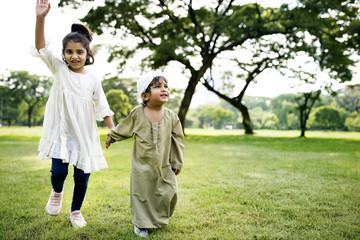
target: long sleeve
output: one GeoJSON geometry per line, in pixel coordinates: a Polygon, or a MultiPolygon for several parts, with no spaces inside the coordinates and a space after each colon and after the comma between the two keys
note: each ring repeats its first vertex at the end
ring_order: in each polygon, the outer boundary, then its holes
{"type": "Polygon", "coordinates": [[[94,107],[96,120],[101,121],[102,121],[105,116],[110,116],[114,115],[110,108],[104,92],[100,81],[98,79],[93,93],[94,107]]]}
{"type": "Polygon", "coordinates": [[[46,65],[53,75],[54,74],[58,71],[58,69],[61,67],[66,64],[64,62],[57,58],[53,55],[52,51],[49,50],[49,43],[46,43],[45,47],[39,50],[39,51],[33,46],[31,53],[32,56],[40,58],[41,60],[45,62],[46,65]]]}
{"type": "Polygon", "coordinates": [[[173,122],[173,126],[171,140],[170,161],[172,168],[181,170],[183,166],[184,160],[184,137],[180,121],[176,115],[176,119],[173,122]]]}
{"type": "Polygon", "coordinates": [[[107,142],[113,142],[113,140],[118,141],[124,140],[130,138],[134,135],[134,115],[134,111],[132,111],[127,117],[118,124],[115,128],[110,131],[109,136],[110,136],[107,140],[107,142]]]}

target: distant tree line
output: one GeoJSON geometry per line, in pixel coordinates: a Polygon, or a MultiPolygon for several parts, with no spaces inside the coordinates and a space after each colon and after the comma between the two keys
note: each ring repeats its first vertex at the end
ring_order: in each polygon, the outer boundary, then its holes
{"type": "MultiPolygon", "coordinates": [[[[44,76],[32,75],[25,71],[11,71],[7,76],[3,76],[0,80],[0,120],[2,125],[20,125],[27,126],[42,125],[46,101],[49,95],[51,83],[51,78],[44,76]]],[[[360,84],[340,89],[335,96],[319,95],[309,112],[308,120],[306,124],[306,129],[346,131],[360,131],[360,84]]],[[[282,130],[301,129],[301,105],[299,101],[301,94],[283,94],[274,98],[245,96],[243,102],[248,107],[252,125],[254,129],[275,129],[282,130]]],[[[185,123],[185,127],[190,128],[240,129],[244,128],[241,114],[238,109],[227,102],[223,101],[218,104],[210,104],[191,109],[185,123]]],[[[133,107],[139,104],[136,93],[136,83],[131,79],[121,79],[117,77],[110,77],[103,80],[102,84],[111,108],[115,113],[114,118],[115,124],[127,115],[133,107]]],[[[180,108],[182,91],[172,89],[172,97],[167,104],[168,108],[176,111],[180,108]]]]}
{"type": "MultiPolygon", "coordinates": [[[[319,130],[354,131],[360,131],[360,85],[356,85],[339,90],[336,96],[320,95],[318,101],[315,102],[306,125],[306,129],[319,130]]],[[[283,94],[273,98],[263,97],[252,97],[248,96],[244,97],[244,102],[249,110],[253,127],[255,129],[300,130],[300,107],[297,101],[301,94],[283,94]]],[[[187,118],[185,127],[190,128],[204,128],[227,129],[243,129],[241,116],[238,110],[225,101],[218,104],[200,106],[195,109],[191,109],[187,118]]]]}
{"type": "MultiPolygon", "coordinates": [[[[44,76],[32,75],[25,71],[13,71],[0,79],[0,120],[2,125],[16,125],[29,126],[42,125],[43,118],[46,102],[50,92],[51,78],[44,76]]],[[[345,131],[360,131],[360,84],[344,88],[338,91],[336,96],[320,95],[310,111],[305,129],[345,131]]],[[[300,99],[302,94],[283,94],[273,98],[245,96],[243,102],[248,107],[254,129],[275,129],[282,130],[301,129],[299,97],[300,99]]],[[[217,104],[210,104],[191,109],[185,123],[187,128],[243,129],[241,112],[225,100],[217,104]]],[[[136,82],[131,79],[121,79],[117,77],[110,77],[103,80],[102,84],[111,108],[115,112],[114,119],[116,123],[126,116],[134,106],[139,104],[136,93],[136,82]]],[[[166,106],[176,112],[180,107],[182,91],[171,89],[172,97],[166,106]]]]}
{"type": "MultiPolygon", "coordinates": [[[[0,77],[0,126],[27,126],[29,127],[42,125],[46,103],[50,92],[52,81],[52,77],[33,75],[26,71],[12,71],[0,77]]],[[[102,85],[110,106],[114,113],[113,119],[116,124],[130,112],[134,106],[140,104],[137,98],[136,82],[132,79],[121,79],[117,77],[108,77],[102,81],[102,85]]],[[[167,104],[168,108],[177,109],[181,100],[180,95],[181,91],[175,90],[171,90],[173,97],[167,104]]],[[[102,122],[98,123],[102,126],[102,122]]]]}

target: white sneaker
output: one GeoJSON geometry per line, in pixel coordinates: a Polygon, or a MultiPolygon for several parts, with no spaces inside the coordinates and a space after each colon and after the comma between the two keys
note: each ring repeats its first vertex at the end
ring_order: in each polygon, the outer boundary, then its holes
{"type": "Polygon", "coordinates": [[[70,212],[67,218],[71,223],[73,227],[77,228],[81,228],[85,226],[86,226],[87,222],[84,219],[80,211],[79,210],[75,210],[77,211],[70,212]]]}
{"type": "Polygon", "coordinates": [[[53,189],[51,193],[51,194],[48,200],[47,204],[45,208],[46,213],[50,215],[55,216],[59,214],[61,209],[62,203],[63,191],[60,193],[56,193],[53,189]]]}
{"type": "Polygon", "coordinates": [[[148,235],[148,230],[143,228],[142,229],[138,228],[135,224],[134,227],[134,233],[139,236],[142,237],[147,237],[148,235]]]}

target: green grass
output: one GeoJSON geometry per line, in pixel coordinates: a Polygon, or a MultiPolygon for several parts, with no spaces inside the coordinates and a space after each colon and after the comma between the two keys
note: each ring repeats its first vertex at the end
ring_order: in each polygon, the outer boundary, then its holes
{"type": "MultiPolygon", "coordinates": [[[[178,177],[179,193],[178,205],[169,225],[151,232],[148,239],[360,239],[360,133],[306,132],[307,138],[298,138],[299,131],[256,131],[255,136],[245,136],[242,131],[234,130],[230,131],[187,129],[185,156],[185,167],[178,177]]],[[[0,201],[0,239],[136,239],[132,230],[129,195],[129,181],[132,140],[122,141],[104,152],[110,168],[91,174],[88,190],[82,212],[89,225],[82,229],[73,229],[66,220],[71,202],[73,184],[71,167],[65,185],[63,207],[59,216],[55,217],[48,216],[44,210],[51,189],[50,176],[50,162],[37,161],[37,147],[42,128],[2,128],[0,130],[0,182],[1,186],[0,201]]],[[[101,129],[101,137],[103,142],[107,129],[101,129]]]]}

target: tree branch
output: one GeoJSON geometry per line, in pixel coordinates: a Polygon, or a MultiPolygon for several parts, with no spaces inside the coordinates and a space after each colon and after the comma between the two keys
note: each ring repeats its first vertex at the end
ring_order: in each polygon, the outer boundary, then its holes
{"type": "Polygon", "coordinates": [[[189,4],[187,4],[188,8],[188,11],[190,18],[194,24],[195,26],[195,37],[199,31],[202,35],[201,39],[202,39],[203,44],[205,44],[206,43],[205,38],[205,34],[202,28],[198,22],[196,18],[196,15],[194,9],[192,7],[192,2],[191,0],[189,4]]]}
{"type": "Polygon", "coordinates": [[[152,39],[147,33],[144,29],[138,22],[135,18],[133,19],[140,32],[144,37],[148,39],[148,41],[146,41],[141,35],[137,36],[140,37],[143,41],[145,43],[149,43],[154,46],[156,46],[156,45],[152,40],[152,39]]]}

